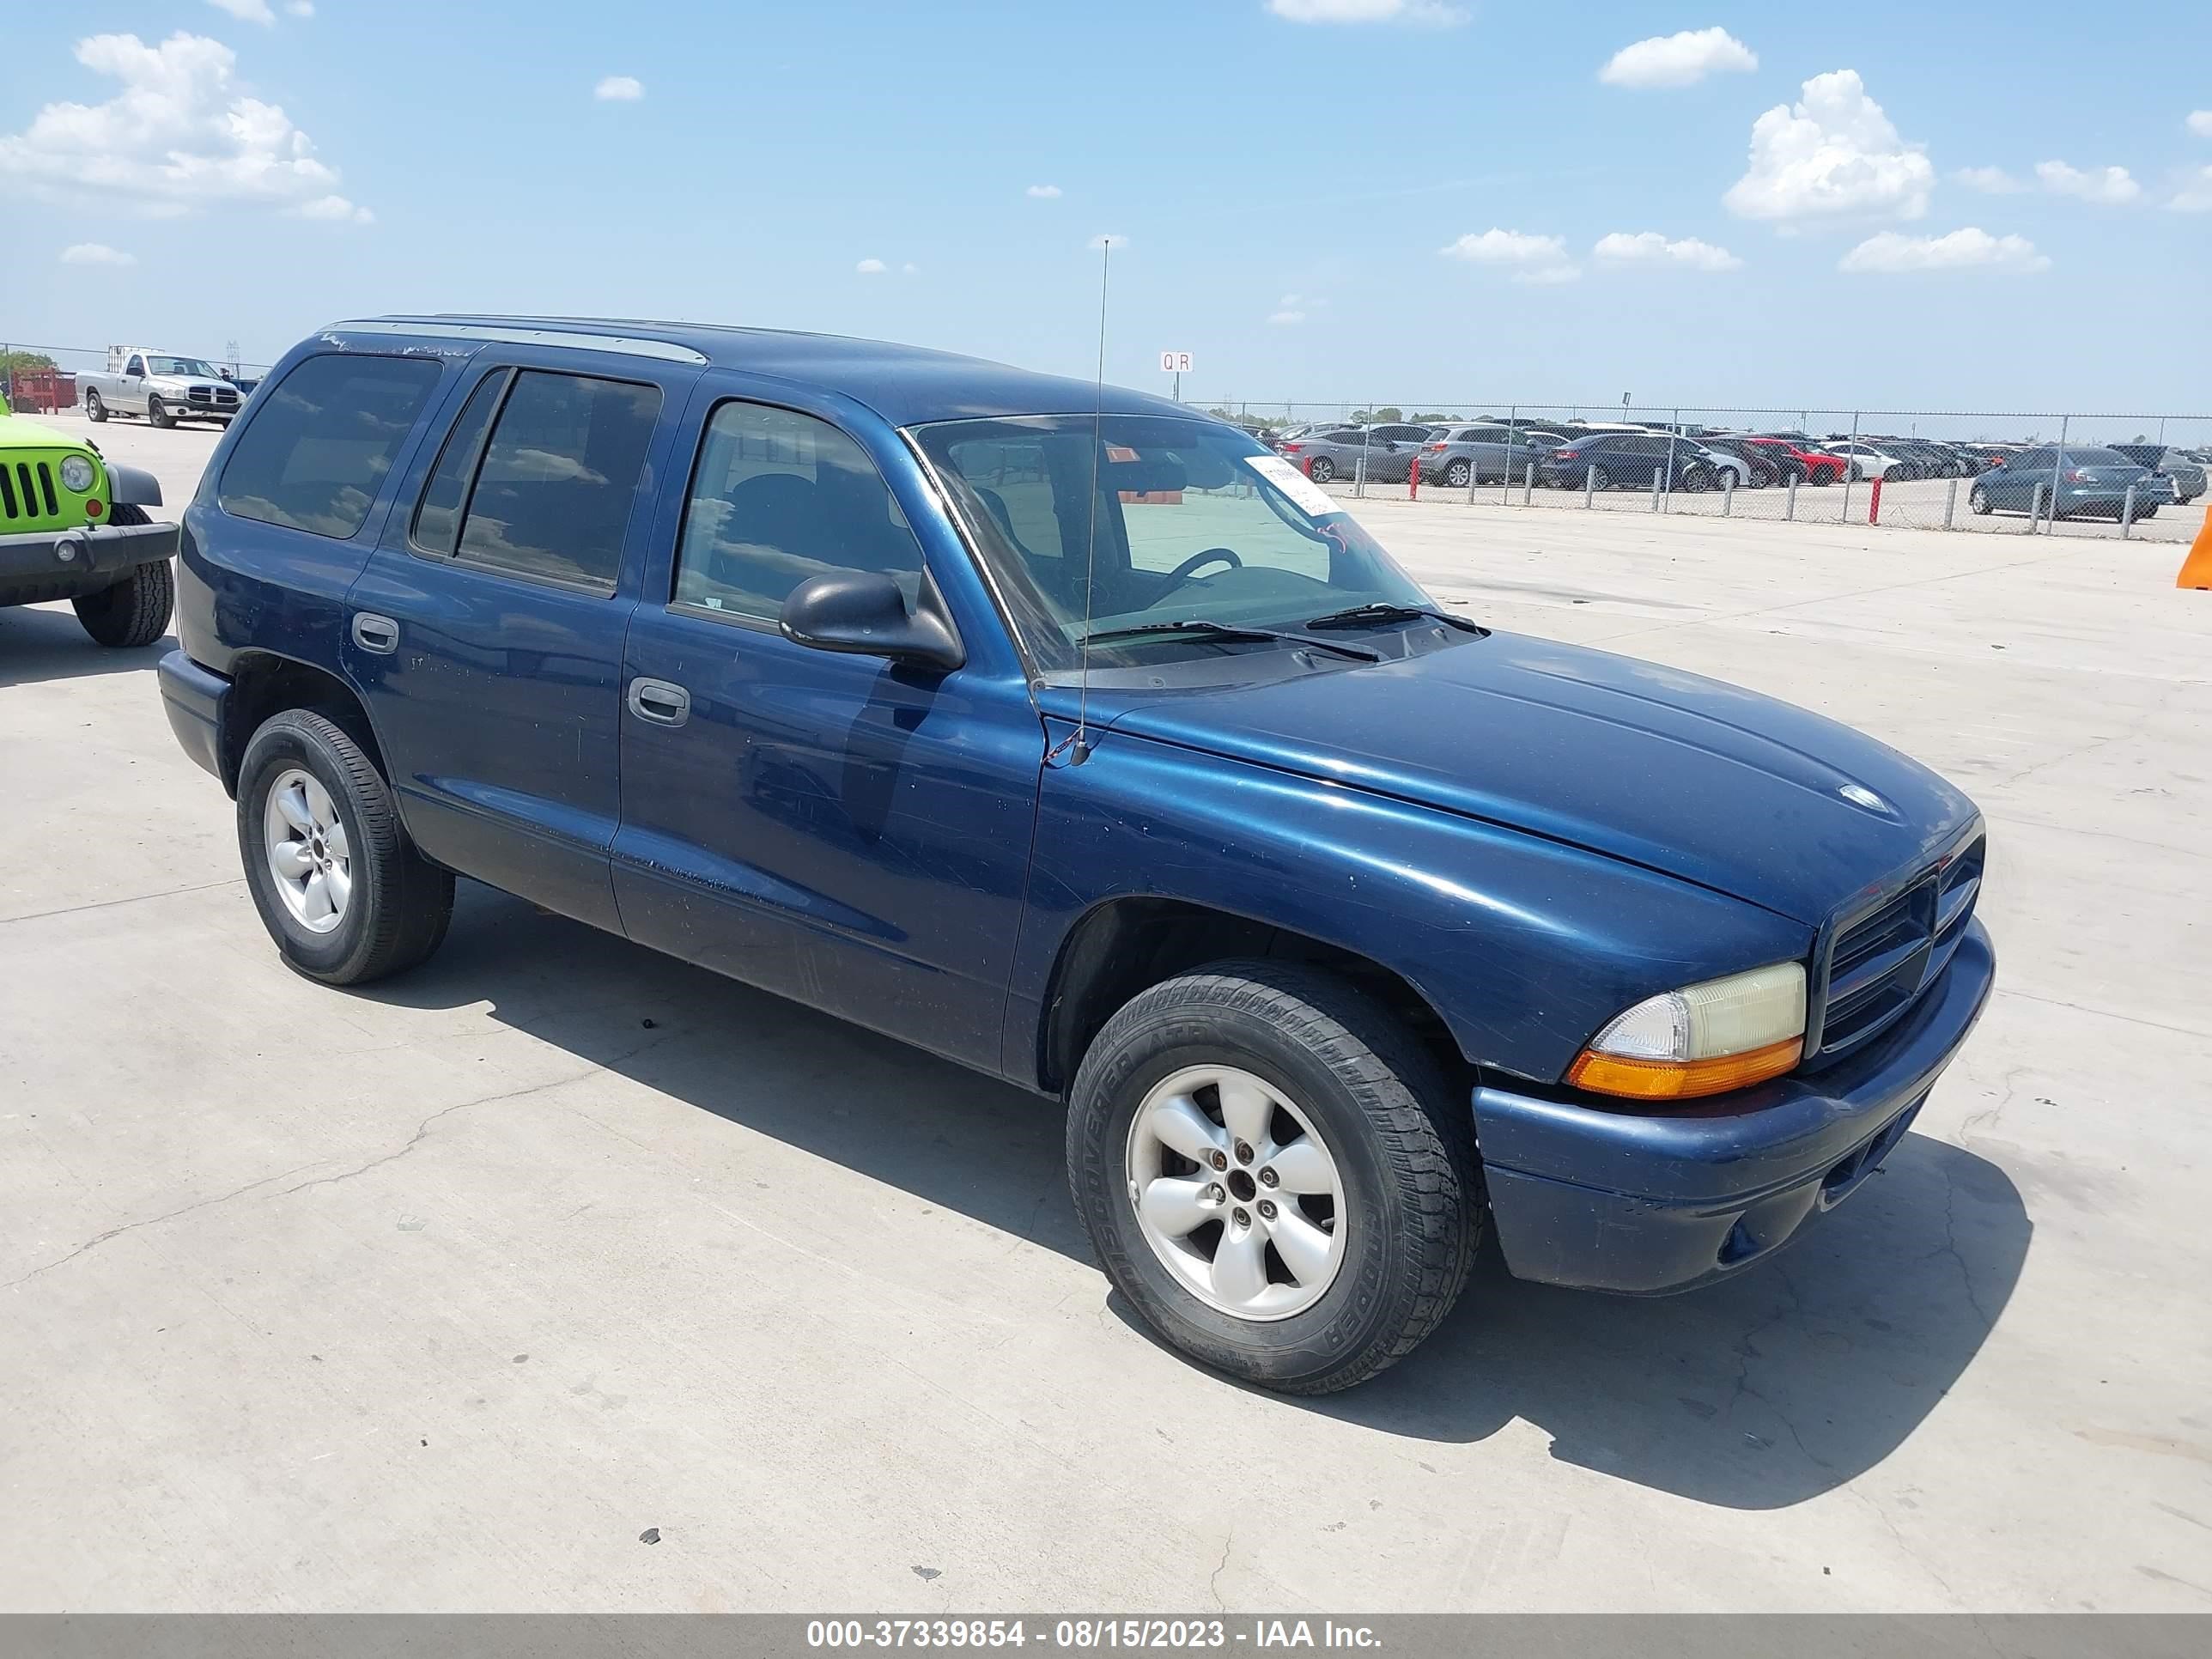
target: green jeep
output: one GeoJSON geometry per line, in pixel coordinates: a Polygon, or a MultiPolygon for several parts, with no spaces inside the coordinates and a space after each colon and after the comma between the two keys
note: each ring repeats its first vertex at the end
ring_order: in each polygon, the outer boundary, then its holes
{"type": "Polygon", "coordinates": [[[0,607],[70,599],[83,627],[97,643],[112,647],[143,647],[163,636],[171,617],[174,590],[169,560],[178,548],[178,526],[153,521],[146,509],[161,505],[158,481],[143,470],[106,464],[94,446],[10,413],[0,402],[0,607]]]}

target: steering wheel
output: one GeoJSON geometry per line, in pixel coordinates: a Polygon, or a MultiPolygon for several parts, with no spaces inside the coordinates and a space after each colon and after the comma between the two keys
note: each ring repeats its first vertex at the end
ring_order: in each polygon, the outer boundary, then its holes
{"type": "Polygon", "coordinates": [[[1231,568],[1241,568],[1243,562],[1237,552],[1226,547],[1215,547],[1200,551],[1182,561],[1165,579],[1162,592],[1170,592],[1190,580],[1194,572],[1212,562],[1223,562],[1231,568]]]}

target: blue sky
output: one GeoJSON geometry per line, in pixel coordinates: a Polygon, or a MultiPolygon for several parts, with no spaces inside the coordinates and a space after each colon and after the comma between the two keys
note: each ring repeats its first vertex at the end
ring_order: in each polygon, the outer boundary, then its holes
{"type": "Polygon", "coordinates": [[[2212,389],[2212,13],[2198,3],[2132,7],[2124,30],[2075,3],[1653,6],[1408,0],[982,0],[967,4],[543,0],[82,0],[11,9],[0,118],[0,198],[9,209],[0,335],[72,346],[126,339],[264,360],[330,319],[407,307],[656,315],[876,334],[1082,374],[1094,356],[1097,235],[1117,235],[1109,376],[1155,389],[1161,348],[1194,351],[1198,396],[1432,403],[1522,399],[1792,406],[2206,411],[2212,389]],[[626,76],[638,95],[598,95],[626,76]]]}

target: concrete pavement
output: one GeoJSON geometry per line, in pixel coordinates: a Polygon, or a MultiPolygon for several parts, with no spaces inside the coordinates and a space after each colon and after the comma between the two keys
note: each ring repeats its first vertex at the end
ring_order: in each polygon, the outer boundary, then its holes
{"type": "MultiPolygon", "coordinates": [[[[1773,692],[1860,725],[1946,771],[1985,808],[2002,986],[1980,1031],[1882,1174],[1787,1255],[1715,1291],[1650,1303],[1520,1286],[1486,1267],[1446,1328],[1376,1384],[1322,1402],[1275,1399],[1200,1373],[1147,1340],[1091,1265],[1064,1188],[1057,1117],[1025,1096],[465,884],[450,943],[422,971],[357,994],[319,988],[282,969],[244,893],[229,805],[167,734],[145,653],[100,653],[62,607],[0,614],[0,1607],[24,1610],[252,1609],[2203,1609],[2212,1606],[2211,1235],[2205,1227],[2212,597],[2171,588],[2174,550],[2106,540],[1981,537],[1368,502],[1365,520],[1437,592],[1496,625],[1613,648],[1773,692]]],[[[100,444],[186,490],[210,437],[110,423],[100,444]]]]}

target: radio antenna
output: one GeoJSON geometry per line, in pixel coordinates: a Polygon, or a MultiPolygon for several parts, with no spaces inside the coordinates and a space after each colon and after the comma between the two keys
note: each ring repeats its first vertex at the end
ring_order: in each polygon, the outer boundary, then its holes
{"type": "Polygon", "coordinates": [[[1087,729],[1087,703],[1091,650],[1090,641],[1095,583],[1095,556],[1103,449],[1103,407],[1111,237],[1099,238],[1102,254],[1098,338],[1088,532],[1086,541],[1086,574],[1083,627],[1079,642],[1080,654],[1078,723],[1072,746],[1071,763],[1081,764],[1091,751],[1087,729]]]}

